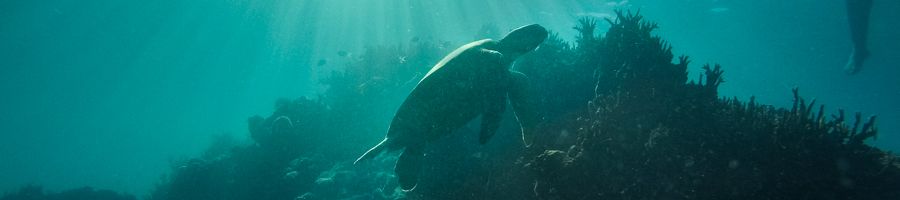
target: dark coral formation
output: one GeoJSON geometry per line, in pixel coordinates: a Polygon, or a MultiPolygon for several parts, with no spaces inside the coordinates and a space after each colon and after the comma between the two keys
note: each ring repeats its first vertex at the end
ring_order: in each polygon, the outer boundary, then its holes
{"type": "Polygon", "coordinates": [[[534,157],[530,165],[539,176],[535,192],[543,199],[891,199],[900,198],[900,167],[894,156],[863,144],[864,139],[875,136],[874,117],[864,120],[857,113],[854,120],[846,119],[842,110],[830,118],[825,116],[824,106],[815,107],[815,101],[807,103],[794,89],[795,99],[792,109],[776,108],[756,103],[717,97],[717,86],[723,82],[721,66],[704,66],[705,81],[687,83],[686,78],[687,57],[682,56],[677,63],[672,63],[671,47],[658,37],[650,35],[657,25],[643,21],[639,15],[618,13],[618,20],[610,21],[611,27],[607,35],[595,43],[601,59],[597,66],[598,81],[595,98],[588,104],[589,111],[581,117],[577,142],[565,151],[549,150],[534,157]]]}
{"type": "Polygon", "coordinates": [[[58,192],[47,192],[42,187],[34,185],[29,185],[21,188],[16,192],[7,194],[0,196],[0,200],[134,200],[138,199],[134,195],[123,194],[109,190],[99,190],[89,187],[85,187],[58,192]]]}
{"type": "Polygon", "coordinates": [[[340,164],[339,153],[332,151],[332,147],[338,149],[333,126],[342,121],[333,121],[330,116],[334,112],[321,102],[304,98],[293,100],[278,100],[273,114],[266,118],[255,116],[248,120],[253,144],[232,146],[228,151],[219,151],[207,152],[204,157],[176,162],[170,175],[162,181],[148,199],[189,199],[193,200],[214,199],[332,199],[338,197],[350,197],[363,194],[368,195],[377,187],[383,185],[383,181],[389,179],[384,172],[373,169],[375,165],[357,169],[347,167],[340,164]]]}

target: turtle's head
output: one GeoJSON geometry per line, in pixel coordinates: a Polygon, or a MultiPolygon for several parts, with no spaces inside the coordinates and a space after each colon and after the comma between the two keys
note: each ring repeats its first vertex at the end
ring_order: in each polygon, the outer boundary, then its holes
{"type": "Polygon", "coordinates": [[[501,53],[505,55],[512,55],[516,57],[519,55],[529,52],[537,48],[548,36],[548,31],[543,27],[537,24],[533,24],[520,27],[515,29],[510,32],[500,40],[498,50],[501,53]]]}

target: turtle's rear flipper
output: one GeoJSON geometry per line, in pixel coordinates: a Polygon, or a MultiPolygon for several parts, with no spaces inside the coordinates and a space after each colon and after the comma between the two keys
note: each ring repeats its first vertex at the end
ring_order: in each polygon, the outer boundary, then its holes
{"type": "Polygon", "coordinates": [[[535,128],[540,122],[541,118],[537,110],[535,103],[531,98],[528,91],[529,89],[527,76],[519,72],[514,71],[510,71],[511,76],[510,87],[508,92],[508,96],[514,112],[522,130],[522,139],[526,146],[530,146],[533,142],[535,128]]]}
{"type": "Polygon", "coordinates": [[[404,191],[412,191],[416,187],[420,170],[422,165],[422,161],[424,156],[421,145],[414,147],[407,147],[403,153],[400,156],[395,167],[395,172],[398,177],[399,184],[404,191]]]}

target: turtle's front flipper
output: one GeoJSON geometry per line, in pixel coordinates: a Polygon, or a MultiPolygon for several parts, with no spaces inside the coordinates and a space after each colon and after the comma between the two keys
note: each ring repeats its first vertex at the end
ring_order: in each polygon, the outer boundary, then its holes
{"type": "Polygon", "coordinates": [[[497,131],[500,125],[502,118],[506,105],[506,100],[505,96],[501,93],[497,93],[493,94],[488,94],[485,104],[485,109],[482,115],[481,127],[479,140],[480,144],[485,144],[497,131]]]}
{"type": "Polygon", "coordinates": [[[402,190],[407,191],[412,191],[416,187],[420,170],[422,165],[421,161],[423,160],[424,154],[422,145],[415,145],[407,147],[400,156],[395,167],[395,172],[398,178],[399,185],[400,185],[402,190]]]}
{"type": "Polygon", "coordinates": [[[535,103],[529,94],[529,82],[527,76],[519,72],[514,71],[510,71],[511,78],[508,95],[516,117],[519,122],[522,132],[522,139],[526,146],[530,146],[533,142],[534,134],[535,129],[540,120],[540,116],[537,110],[535,103]]]}

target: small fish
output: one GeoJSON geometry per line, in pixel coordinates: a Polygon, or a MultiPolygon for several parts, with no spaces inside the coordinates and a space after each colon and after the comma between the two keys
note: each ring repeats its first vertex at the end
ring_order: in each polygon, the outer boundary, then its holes
{"type": "Polygon", "coordinates": [[[620,7],[627,6],[629,2],[629,0],[624,0],[620,1],[614,1],[608,2],[607,1],[606,6],[613,7],[620,7]]]}
{"type": "Polygon", "coordinates": [[[419,41],[420,39],[417,35],[416,37],[414,37],[411,39],[412,40],[410,41],[414,43],[419,41]]]}
{"type": "Polygon", "coordinates": [[[327,60],[325,59],[320,59],[317,64],[317,66],[322,66],[327,64],[327,60]]]}
{"type": "Polygon", "coordinates": [[[347,51],[341,50],[337,52],[337,54],[338,56],[345,57],[349,55],[349,53],[347,51]]]}
{"type": "Polygon", "coordinates": [[[720,13],[724,12],[729,11],[729,8],[725,7],[718,7],[710,9],[711,12],[716,13],[720,13]]]}
{"type": "Polygon", "coordinates": [[[297,171],[291,171],[287,173],[284,176],[285,179],[292,179],[296,178],[299,174],[297,171]]]}
{"type": "Polygon", "coordinates": [[[483,157],[483,153],[481,152],[475,152],[477,153],[473,153],[472,156],[472,157],[477,158],[479,159],[483,157]]]}
{"type": "Polygon", "coordinates": [[[577,16],[588,17],[598,18],[602,19],[607,18],[614,18],[614,15],[610,13],[598,12],[583,12],[581,13],[576,13],[577,16]]]}

